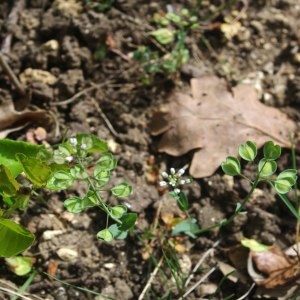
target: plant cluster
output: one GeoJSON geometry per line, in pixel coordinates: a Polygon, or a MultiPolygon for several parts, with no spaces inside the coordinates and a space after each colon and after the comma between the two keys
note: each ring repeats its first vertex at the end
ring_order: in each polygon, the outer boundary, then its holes
{"type": "Polygon", "coordinates": [[[183,9],[177,13],[173,12],[168,12],[164,15],[158,13],[153,16],[153,21],[159,28],[150,32],[149,35],[155,38],[155,39],[159,44],[158,50],[153,50],[146,46],[139,47],[133,54],[134,59],[142,63],[145,71],[149,74],[152,75],[160,72],[168,74],[174,73],[180,69],[182,65],[189,61],[189,51],[186,44],[186,38],[189,31],[198,27],[198,18],[187,9],[183,9]]]}
{"type": "Polygon", "coordinates": [[[111,171],[116,167],[117,162],[113,155],[108,151],[107,143],[91,134],[80,134],[62,143],[53,151],[43,146],[5,139],[0,141],[0,245],[0,256],[9,257],[21,252],[33,244],[35,238],[33,234],[22,226],[11,220],[11,215],[17,210],[24,210],[28,206],[29,200],[38,190],[43,189],[58,191],[69,189],[79,181],[85,182],[87,186],[86,194],[81,197],[76,195],[68,198],[64,201],[64,205],[69,212],[79,213],[88,208],[99,207],[107,216],[106,227],[97,233],[97,238],[108,242],[116,238],[125,238],[129,230],[133,228],[137,217],[135,213],[128,212],[126,205],[110,206],[105,200],[105,196],[109,192],[116,197],[121,198],[129,196],[132,192],[132,188],[127,182],[122,182],[112,187],[108,187],[111,176],[111,171]],[[95,162],[94,155],[101,155],[95,162]]]}

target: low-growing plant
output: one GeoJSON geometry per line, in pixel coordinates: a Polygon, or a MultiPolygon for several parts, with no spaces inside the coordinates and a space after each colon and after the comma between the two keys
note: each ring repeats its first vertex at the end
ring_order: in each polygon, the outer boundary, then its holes
{"type": "Polygon", "coordinates": [[[30,198],[42,189],[57,191],[67,190],[80,181],[86,182],[87,190],[85,196],[72,196],[64,200],[64,205],[69,212],[79,213],[90,207],[98,207],[107,215],[106,227],[97,233],[97,238],[108,242],[116,238],[125,238],[128,232],[133,228],[137,217],[136,213],[127,212],[127,205],[117,205],[113,206],[106,202],[106,197],[108,192],[119,198],[128,197],[132,192],[132,188],[127,182],[122,182],[112,187],[108,185],[111,178],[111,172],[117,165],[116,158],[110,153],[106,142],[91,134],[79,134],[58,145],[55,150],[48,149],[44,146],[31,144],[26,142],[9,140],[9,139],[0,140],[0,258],[13,256],[23,251],[32,245],[35,239],[34,235],[21,225],[12,220],[11,216],[17,210],[23,210],[27,208],[30,198]],[[101,156],[95,161],[95,155],[101,156]]]}
{"type": "Polygon", "coordinates": [[[159,28],[150,32],[149,35],[153,37],[159,45],[158,50],[153,50],[145,45],[138,48],[133,54],[134,59],[142,63],[145,71],[150,75],[162,72],[160,73],[170,74],[178,71],[183,64],[187,63],[190,57],[186,42],[186,38],[189,31],[198,27],[198,18],[187,9],[181,9],[178,13],[172,12],[168,12],[164,15],[158,13],[154,15],[153,20],[159,28]]]}
{"type": "MultiPolygon", "coordinates": [[[[177,203],[179,208],[187,213],[187,219],[180,222],[173,228],[172,235],[183,233],[193,238],[202,233],[211,229],[224,226],[232,222],[235,217],[246,213],[243,209],[260,182],[268,182],[277,194],[297,220],[300,221],[300,214],[297,207],[293,205],[291,201],[286,195],[296,183],[297,177],[297,171],[295,168],[285,169],[276,176],[277,165],[276,160],[280,158],[281,154],[281,146],[275,145],[273,141],[269,141],[264,144],[263,151],[263,157],[257,162],[257,171],[254,178],[249,178],[243,174],[239,158],[235,156],[228,156],[224,162],[220,165],[225,174],[231,176],[240,176],[251,182],[251,189],[241,203],[237,203],[235,211],[228,219],[224,219],[217,223],[205,228],[200,228],[196,222],[196,219],[192,218],[188,213],[189,206],[187,197],[182,190],[182,185],[191,182],[190,178],[185,180],[180,178],[184,172],[184,168],[176,172],[172,167],[169,175],[165,172],[162,173],[163,181],[159,182],[161,186],[168,186],[171,190],[169,194],[177,203]]],[[[247,141],[245,144],[241,144],[238,148],[238,152],[241,159],[254,164],[258,153],[257,147],[253,141],[247,141]]]]}

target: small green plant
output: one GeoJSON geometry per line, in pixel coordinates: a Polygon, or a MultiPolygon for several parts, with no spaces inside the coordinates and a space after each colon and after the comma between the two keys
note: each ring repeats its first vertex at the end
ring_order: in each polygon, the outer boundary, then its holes
{"type": "Polygon", "coordinates": [[[154,15],[153,20],[160,27],[157,29],[150,32],[149,35],[153,37],[158,44],[160,50],[152,50],[148,47],[144,46],[139,47],[133,54],[134,59],[142,63],[145,71],[149,74],[152,75],[160,72],[170,74],[178,71],[184,63],[185,64],[189,59],[189,51],[186,45],[186,38],[189,31],[198,27],[198,18],[187,9],[182,9],[179,13],[169,12],[164,15],[158,13],[154,15]]]}
{"type": "Polygon", "coordinates": [[[56,150],[47,149],[43,146],[30,144],[25,142],[8,140],[9,139],[0,140],[0,245],[0,256],[5,257],[13,256],[23,251],[34,243],[35,236],[25,228],[11,219],[11,215],[17,210],[23,210],[27,208],[30,197],[38,193],[40,189],[46,189],[54,191],[65,190],[73,186],[79,181],[85,182],[87,186],[86,194],[81,197],[74,195],[64,201],[64,205],[69,212],[79,213],[88,208],[99,207],[107,215],[106,227],[97,233],[98,238],[108,242],[116,238],[125,238],[127,234],[133,227],[137,217],[136,213],[127,212],[127,206],[123,205],[110,206],[105,200],[105,196],[109,192],[116,197],[120,198],[127,197],[132,193],[132,188],[127,182],[122,182],[112,187],[108,187],[111,176],[111,171],[116,167],[117,162],[113,155],[108,151],[107,143],[91,134],[80,134],[58,145],[56,150]],[[101,155],[95,162],[94,155],[101,155]]]}
{"type": "MultiPolygon", "coordinates": [[[[225,221],[223,225],[228,224],[237,215],[241,213],[245,205],[251,196],[254,190],[260,182],[264,181],[270,184],[272,188],[274,188],[277,194],[296,218],[298,220],[300,220],[300,214],[286,195],[292,188],[295,184],[297,179],[297,173],[296,169],[288,169],[284,170],[277,175],[275,173],[277,169],[277,165],[276,161],[281,155],[281,148],[279,145],[275,145],[273,141],[269,141],[264,144],[263,151],[263,158],[260,159],[257,166],[257,172],[254,179],[246,177],[242,172],[240,163],[237,157],[233,156],[228,156],[221,166],[225,174],[232,176],[241,176],[250,182],[252,187],[250,191],[243,201],[237,205],[235,212],[229,219],[225,221]]],[[[252,141],[247,141],[246,143],[239,146],[238,153],[243,160],[253,163],[257,156],[257,147],[252,141]]]]}
{"type": "MultiPolygon", "coordinates": [[[[232,176],[241,176],[251,183],[251,189],[248,194],[243,200],[242,203],[238,203],[234,212],[228,219],[224,219],[217,223],[205,228],[200,228],[197,224],[195,219],[188,214],[188,210],[189,206],[187,197],[181,189],[182,185],[192,182],[192,178],[184,179],[180,179],[186,170],[182,169],[176,172],[174,168],[170,168],[170,174],[162,172],[163,181],[160,181],[160,186],[168,186],[171,190],[169,194],[177,203],[179,208],[187,214],[187,219],[182,221],[175,225],[172,231],[172,235],[183,233],[193,238],[202,233],[218,227],[224,226],[232,222],[235,217],[246,213],[243,209],[250,198],[253,192],[260,182],[267,182],[274,188],[277,194],[297,220],[300,221],[300,215],[297,209],[292,203],[286,195],[292,188],[295,184],[297,179],[297,170],[292,168],[284,170],[277,175],[275,173],[277,169],[277,165],[276,161],[281,155],[281,147],[276,145],[271,141],[267,141],[263,148],[263,156],[259,161],[257,167],[257,172],[254,179],[246,177],[242,172],[240,161],[237,156],[228,156],[224,162],[222,162],[221,167],[225,174],[232,176]]],[[[241,144],[238,149],[239,156],[245,161],[254,163],[258,153],[257,146],[252,141],[248,141],[244,144],[241,144]]]]}

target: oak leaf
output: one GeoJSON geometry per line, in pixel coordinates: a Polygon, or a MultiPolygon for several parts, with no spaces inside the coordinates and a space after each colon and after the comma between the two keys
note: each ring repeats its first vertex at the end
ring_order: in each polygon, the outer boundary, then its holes
{"type": "Polygon", "coordinates": [[[237,151],[237,147],[248,140],[254,141],[260,148],[266,141],[271,140],[284,147],[290,147],[290,134],[296,130],[296,124],[278,109],[264,105],[258,100],[255,89],[248,85],[238,85],[230,91],[227,86],[225,81],[214,76],[206,76],[191,80],[191,96],[179,92],[171,95],[166,104],[153,114],[150,129],[152,135],[162,135],[158,145],[158,150],[173,156],[180,156],[192,150],[196,150],[193,156],[190,168],[190,173],[193,177],[200,178],[212,175],[228,155],[234,155],[237,151]]]}

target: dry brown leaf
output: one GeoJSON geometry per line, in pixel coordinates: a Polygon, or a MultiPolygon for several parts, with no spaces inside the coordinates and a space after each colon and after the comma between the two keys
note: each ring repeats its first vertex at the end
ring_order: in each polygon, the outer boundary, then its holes
{"type": "Polygon", "coordinates": [[[283,252],[279,249],[274,246],[269,249],[270,250],[257,252],[250,251],[250,255],[248,261],[248,271],[250,275],[256,283],[258,285],[263,287],[267,289],[272,289],[281,286],[283,286],[293,281],[296,281],[300,276],[300,262],[298,257],[290,257],[283,252]]]}
{"type": "Polygon", "coordinates": [[[254,141],[260,148],[267,140],[272,140],[285,148],[290,146],[289,138],[291,133],[296,130],[296,124],[288,119],[286,115],[275,108],[269,107],[260,102],[253,87],[246,85],[240,85],[234,88],[232,94],[228,89],[225,81],[213,76],[206,76],[191,80],[191,92],[192,96],[181,93],[176,93],[171,96],[167,104],[160,108],[158,112],[154,113],[150,126],[152,135],[158,135],[163,134],[158,145],[158,150],[174,156],[180,156],[192,150],[198,149],[194,154],[190,168],[190,173],[193,177],[200,178],[212,175],[226,157],[236,153],[238,145],[249,140],[254,141]]]}
{"type": "Polygon", "coordinates": [[[45,110],[29,111],[31,110],[16,111],[12,102],[10,98],[6,97],[2,97],[0,94],[0,138],[5,138],[7,134],[15,130],[14,129],[18,130],[22,128],[27,124],[32,122],[41,123],[46,126],[49,122],[49,118],[45,110]]]}

